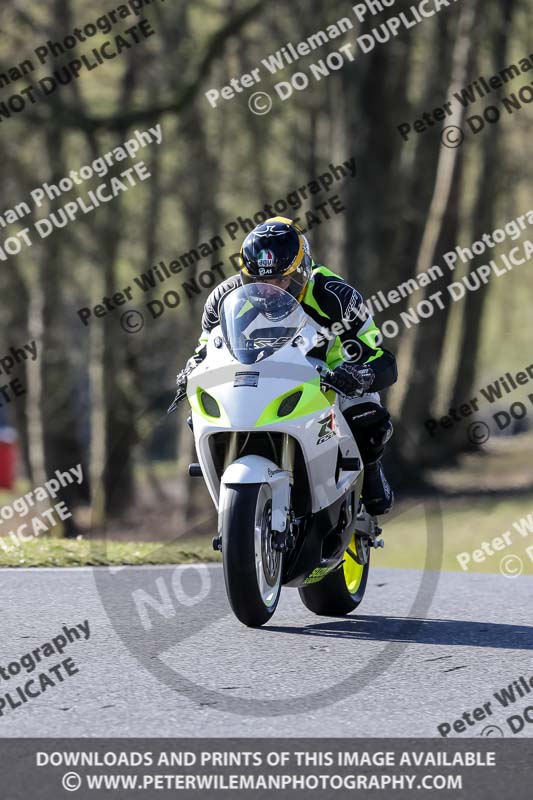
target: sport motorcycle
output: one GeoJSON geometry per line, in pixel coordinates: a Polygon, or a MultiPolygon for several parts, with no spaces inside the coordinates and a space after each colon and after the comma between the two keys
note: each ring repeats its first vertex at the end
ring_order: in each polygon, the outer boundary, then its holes
{"type": "Polygon", "coordinates": [[[361,604],[367,584],[371,549],[384,546],[376,518],[367,513],[361,499],[363,465],[356,441],[340,409],[338,393],[328,384],[325,364],[311,355],[321,331],[291,294],[269,283],[252,283],[228,293],[221,304],[220,323],[209,333],[205,357],[188,376],[187,393],[198,463],[189,465],[189,475],[203,478],[218,512],[218,530],[212,546],[221,551],[227,597],[238,620],[254,628],[270,621],[277,607],[282,586],[297,588],[304,605],[317,615],[335,616],[349,614],[361,604]]]}

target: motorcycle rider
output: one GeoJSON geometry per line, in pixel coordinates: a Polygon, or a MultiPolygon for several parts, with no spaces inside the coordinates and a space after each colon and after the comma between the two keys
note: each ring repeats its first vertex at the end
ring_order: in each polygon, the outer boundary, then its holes
{"type": "Polygon", "coordinates": [[[285,217],[274,217],[257,226],[244,240],[241,251],[241,272],[225,280],[211,292],[205,304],[202,320],[202,332],[196,352],[177,377],[177,395],[171,411],[186,394],[187,376],[205,357],[205,345],[209,332],[219,324],[220,306],[227,294],[243,284],[254,282],[272,283],[284,289],[297,299],[310,318],[326,333],[308,355],[325,363],[328,370],[321,373],[322,382],[333,387],[341,394],[341,409],[355,437],[365,466],[362,496],[367,512],[376,516],[390,512],[394,501],[393,492],[385,476],[381,462],[386,443],[391,437],[393,428],[387,410],[381,405],[378,392],[392,385],[398,379],[395,355],[376,344],[380,334],[359,292],[330,270],[314,262],[307,239],[297,224],[285,217]],[[338,336],[330,332],[331,326],[343,330],[338,336]]]}

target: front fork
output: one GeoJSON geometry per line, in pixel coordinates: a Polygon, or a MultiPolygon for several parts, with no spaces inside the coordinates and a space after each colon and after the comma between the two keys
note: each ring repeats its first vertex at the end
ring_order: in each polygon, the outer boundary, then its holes
{"type": "Polygon", "coordinates": [[[224,464],[224,472],[228,466],[236,460],[238,451],[237,448],[238,436],[236,432],[230,432],[229,439],[226,450],[224,464]]]}
{"type": "MultiPolygon", "coordinates": [[[[273,549],[285,552],[294,548],[296,543],[296,538],[292,530],[294,518],[292,508],[290,508],[285,529],[283,532],[272,531],[272,543],[273,549]]],[[[280,469],[288,472],[290,484],[292,488],[294,477],[295,441],[290,435],[286,433],[282,435],[280,469]]],[[[229,436],[224,459],[224,472],[238,457],[238,436],[237,432],[231,432],[229,436]]],[[[219,551],[223,548],[220,535],[213,538],[213,550],[219,551]]]]}
{"type": "MultiPolygon", "coordinates": [[[[282,435],[281,460],[280,468],[288,472],[291,485],[292,486],[294,478],[295,441],[290,435],[286,433],[282,435]]],[[[224,462],[224,470],[235,461],[238,455],[238,434],[235,432],[231,432],[229,438],[226,450],[224,462]]]]}
{"type": "MultiPolygon", "coordinates": [[[[281,552],[288,552],[294,549],[296,542],[296,537],[293,530],[294,524],[294,513],[292,507],[289,510],[289,515],[285,531],[273,533],[273,548],[281,552]]],[[[295,442],[290,435],[286,433],[282,435],[281,460],[281,469],[288,471],[290,485],[293,486],[294,476],[295,442]]]]}
{"type": "Polygon", "coordinates": [[[291,486],[293,485],[294,475],[295,440],[290,435],[285,433],[282,437],[281,469],[288,471],[291,486]]]}
{"type": "MultiPolygon", "coordinates": [[[[229,436],[224,459],[224,471],[236,460],[238,453],[238,440],[236,432],[231,432],[229,436]]],[[[221,535],[217,535],[212,540],[213,551],[222,551],[222,539],[221,535]]]]}

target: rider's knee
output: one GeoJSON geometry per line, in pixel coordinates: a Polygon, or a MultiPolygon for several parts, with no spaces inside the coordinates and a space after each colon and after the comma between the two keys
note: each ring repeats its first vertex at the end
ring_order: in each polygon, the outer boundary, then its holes
{"type": "Polygon", "coordinates": [[[361,403],[346,410],[345,415],[358,445],[364,464],[371,464],[382,458],[387,443],[393,435],[393,426],[387,409],[374,403],[361,403]]]}

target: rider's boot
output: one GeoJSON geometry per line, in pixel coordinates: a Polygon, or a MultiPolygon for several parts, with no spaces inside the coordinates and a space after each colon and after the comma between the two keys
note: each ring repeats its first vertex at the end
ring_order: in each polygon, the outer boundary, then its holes
{"type": "Polygon", "coordinates": [[[392,509],[394,502],[394,493],[386,478],[380,460],[371,464],[367,464],[364,469],[364,475],[362,491],[362,496],[363,502],[368,513],[374,516],[378,516],[388,513],[392,509]]]}

